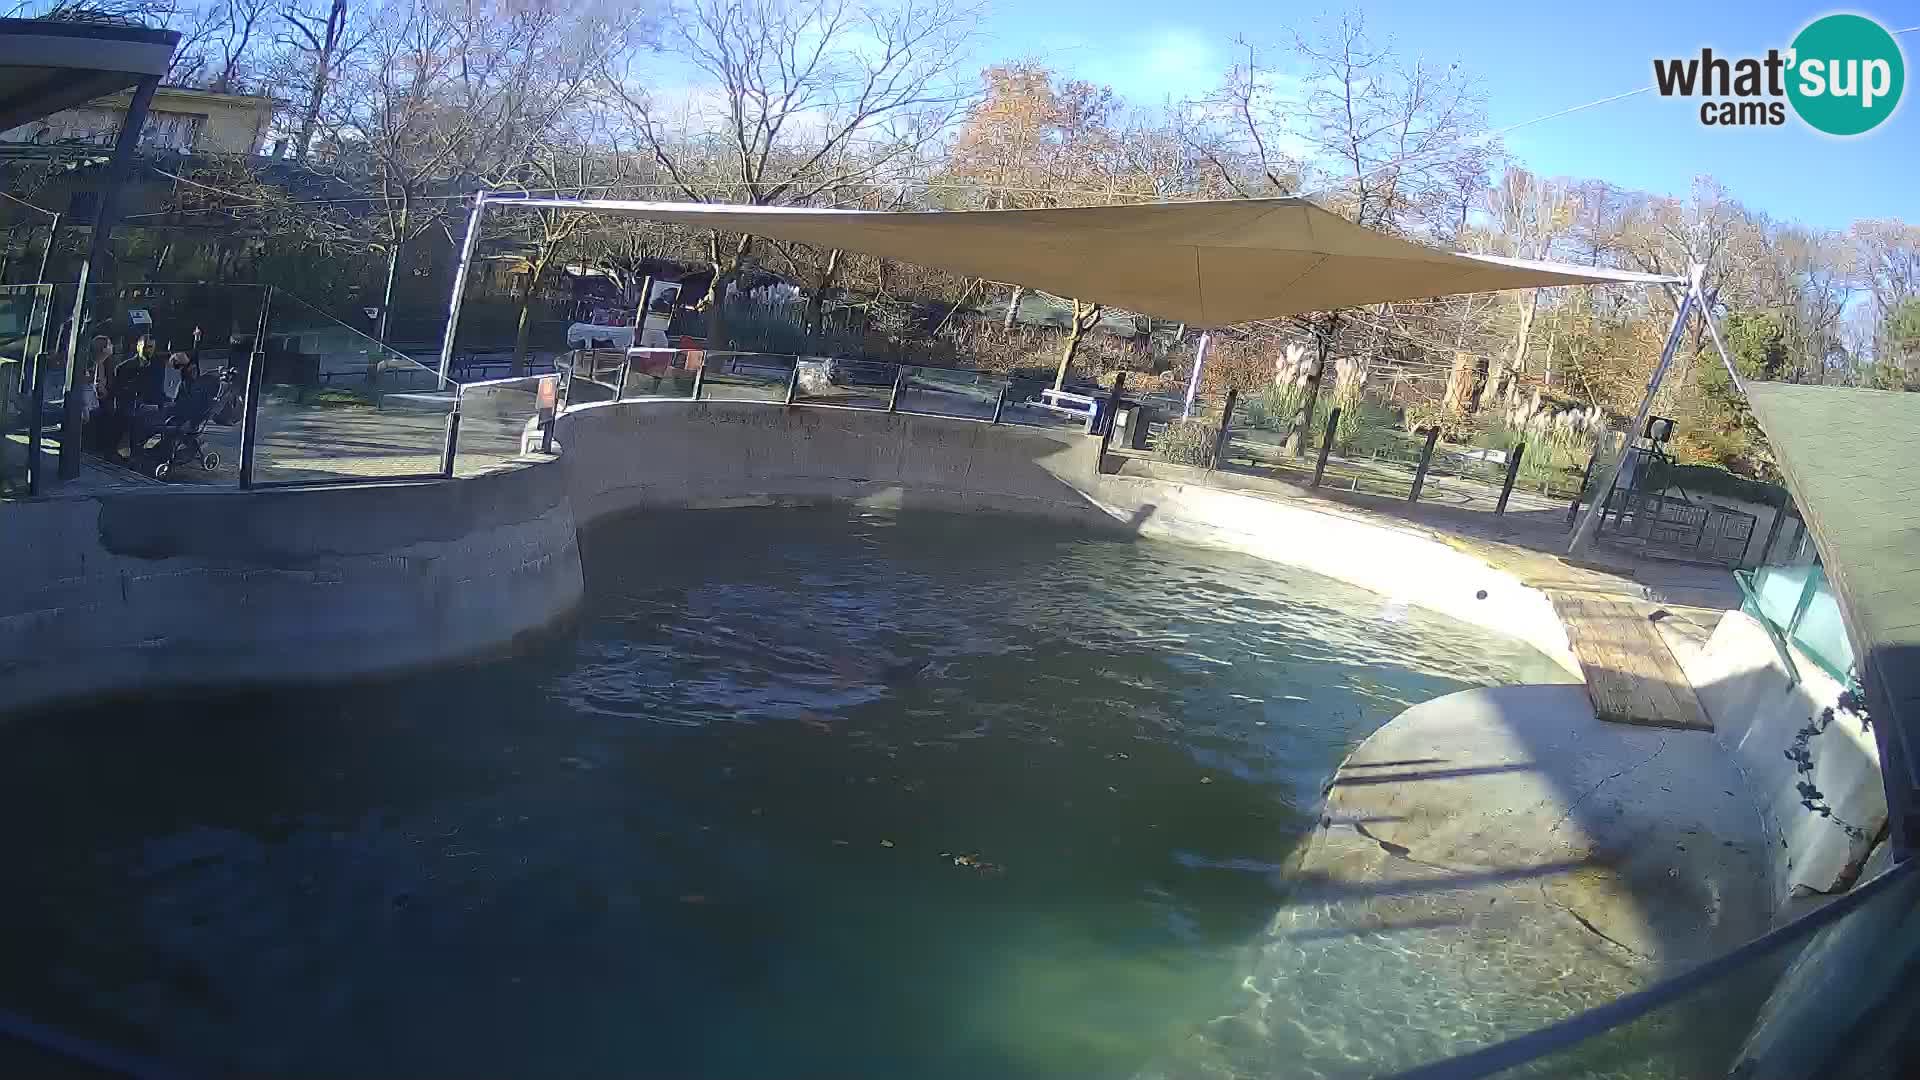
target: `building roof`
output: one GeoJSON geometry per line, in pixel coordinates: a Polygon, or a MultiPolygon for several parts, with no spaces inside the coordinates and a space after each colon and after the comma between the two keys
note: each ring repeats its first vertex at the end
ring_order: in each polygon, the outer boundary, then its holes
{"type": "Polygon", "coordinates": [[[0,19],[0,130],[7,130],[129,87],[144,78],[164,75],[179,37],[177,32],[144,28],[44,20],[0,19]]]}
{"type": "Polygon", "coordinates": [[[1310,312],[1453,294],[1559,285],[1684,283],[1686,279],[1590,267],[1450,252],[1368,229],[1299,198],[1165,203],[1122,206],[954,212],[889,212],[498,196],[492,204],[571,208],[687,224],[875,255],[974,277],[1013,283],[1204,328],[1310,312]]]}
{"type": "Polygon", "coordinates": [[[1920,730],[1920,393],[1748,381],[1744,388],[1752,410],[1767,436],[1837,594],[1880,736],[1884,762],[1890,770],[1899,769],[1910,791],[1920,786],[1913,750],[1920,730]]]}

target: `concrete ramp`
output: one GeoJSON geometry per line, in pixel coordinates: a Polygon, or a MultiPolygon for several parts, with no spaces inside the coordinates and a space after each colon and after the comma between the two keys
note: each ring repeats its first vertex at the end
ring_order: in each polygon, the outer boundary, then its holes
{"type": "Polygon", "coordinates": [[[1621,599],[1550,590],[1549,597],[1565,628],[1569,643],[1584,672],[1588,695],[1600,719],[1621,723],[1709,731],[1713,728],[1691,685],[1652,621],[1652,613],[1621,599]]]}

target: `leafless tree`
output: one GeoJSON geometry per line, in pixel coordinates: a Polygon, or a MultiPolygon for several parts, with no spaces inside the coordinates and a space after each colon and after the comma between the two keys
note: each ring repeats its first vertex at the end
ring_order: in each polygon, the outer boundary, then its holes
{"type": "MultiPolygon", "coordinates": [[[[871,183],[933,144],[957,120],[968,93],[958,77],[981,13],[967,0],[762,0],[693,0],[668,20],[665,46],[710,81],[713,98],[682,107],[648,87],[647,73],[632,55],[612,57],[605,70],[605,84],[624,109],[639,143],[650,153],[679,197],[698,202],[729,201],[755,205],[808,204],[838,186],[871,183]]],[[[716,233],[708,239],[714,278],[707,298],[710,347],[725,346],[724,297],[752,248],[753,236],[723,237],[716,233]]]]}

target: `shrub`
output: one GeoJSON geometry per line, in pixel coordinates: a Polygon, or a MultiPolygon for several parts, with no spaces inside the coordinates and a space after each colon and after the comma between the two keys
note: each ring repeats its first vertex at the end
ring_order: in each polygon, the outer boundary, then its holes
{"type": "Polygon", "coordinates": [[[1154,453],[1156,460],[1177,464],[1206,467],[1211,464],[1220,429],[1216,423],[1196,418],[1171,420],[1155,440],[1154,453]]]}

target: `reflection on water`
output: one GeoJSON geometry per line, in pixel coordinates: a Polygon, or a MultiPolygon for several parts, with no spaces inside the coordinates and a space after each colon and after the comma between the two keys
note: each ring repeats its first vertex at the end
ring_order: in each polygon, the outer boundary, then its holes
{"type": "Polygon", "coordinates": [[[371,686],[104,707],[10,724],[0,797],[12,829],[10,887],[0,894],[0,1006],[132,1049],[229,1068],[301,1075],[1122,1076],[1162,1056],[1211,1019],[1240,1009],[1237,960],[1284,904],[1283,868],[1316,816],[1322,786],[1355,742],[1407,705],[1470,685],[1562,678],[1540,655],[1359,590],[1239,556],[1062,533],[1013,518],[867,515],[843,510],[739,510],[645,515],[587,536],[589,611],[576,636],[521,659],[371,686]]]}

